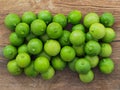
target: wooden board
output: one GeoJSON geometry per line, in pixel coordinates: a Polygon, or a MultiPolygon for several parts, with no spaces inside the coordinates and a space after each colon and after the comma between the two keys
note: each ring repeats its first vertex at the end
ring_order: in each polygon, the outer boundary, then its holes
{"type": "Polygon", "coordinates": [[[120,0],[0,0],[0,90],[120,90],[120,0]],[[57,13],[64,13],[66,16],[68,12],[74,9],[76,9],[80,10],[83,14],[84,15],[89,12],[96,12],[100,15],[104,12],[112,12],[115,17],[116,21],[113,27],[115,30],[117,35],[116,40],[112,43],[113,49],[113,53],[111,57],[114,60],[115,64],[115,69],[113,73],[109,75],[105,75],[101,74],[97,68],[94,70],[95,74],[95,78],[93,82],[88,84],[84,84],[79,81],[78,76],[76,73],[71,72],[68,68],[63,71],[56,72],[54,78],[48,81],[42,80],[40,76],[36,78],[29,78],[23,75],[15,77],[16,76],[12,76],[7,72],[6,68],[7,60],[3,57],[2,53],[2,49],[5,45],[9,44],[8,39],[10,32],[4,25],[3,22],[4,18],[8,13],[12,13],[12,12],[16,13],[20,15],[24,12],[27,11],[32,11],[36,13],[44,9],[50,10],[53,14],[53,15],[57,13]]]}

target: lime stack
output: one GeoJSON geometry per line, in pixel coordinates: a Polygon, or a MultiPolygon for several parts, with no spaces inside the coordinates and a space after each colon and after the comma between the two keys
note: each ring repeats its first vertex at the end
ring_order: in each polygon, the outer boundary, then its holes
{"type": "Polygon", "coordinates": [[[79,79],[84,83],[88,83],[94,80],[94,73],[93,68],[95,68],[98,66],[100,71],[104,74],[110,74],[113,72],[114,68],[114,61],[110,57],[112,53],[112,47],[110,43],[115,39],[116,35],[116,34],[113,28],[111,28],[114,23],[114,16],[110,13],[106,12],[99,16],[96,12],[91,12],[87,14],[83,17],[81,11],[77,10],[73,10],[69,12],[67,16],[66,17],[63,13],[59,13],[53,16],[51,12],[47,10],[42,10],[36,14],[35,13],[30,11],[26,12],[25,11],[21,17],[15,13],[11,13],[6,16],[4,20],[4,23],[7,28],[11,30],[11,34],[9,36],[9,45],[6,45],[3,49],[3,54],[6,59],[8,59],[7,68],[8,72],[13,75],[19,75],[23,73],[27,76],[30,77],[36,77],[40,74],[43,79],[48,80],[52,78],[57,70],[61,71],[65,69],[67,65],[71,71],[78,73],[79,79]],[[67,28],[66,28],[68,24],[72,24],[71,30],[67,30],[67,28]],[[83,24],[82,22],[83,19],[83,24]]]}

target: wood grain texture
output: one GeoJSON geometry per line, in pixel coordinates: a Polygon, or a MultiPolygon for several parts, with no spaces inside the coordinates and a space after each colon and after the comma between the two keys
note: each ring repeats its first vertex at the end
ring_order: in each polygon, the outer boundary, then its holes
{"type": "Polygon", "coordinates": [[[68,90],[66,89],[71,90],[120,90],[120,0],[0,0],[0,90],[68,90]],[[115,40],[112,44],[113,48],[113,53],[111,57],[114,60],[115,64],[115,68],[114,72],[110,75],[105,75],[101,74],[97,68],[95,69],[94,70],[95,74],[95,78],[93,82],[89,84],[84,84],[79,81],[78,76],[77,74],[72,72],[67,68],[63,71],[59,72],[56,72],[56,74],[53,79],[52,79],[48,81],[42,80],[40,76],[39,76],[36,78],[29,78],[25,76],[24,75],[15,77],[10,75],[7,71],[6,68],[7,60],[3,57],[2,52],[2,48],[9,43],[8,39],[10,32],[7,28],[6,29],[3,23],[4,18],[7,14],[12,12],[21,15],[23,12],[28,11],[32,11],[36,13],[43,9],[47,9],[51,11],[53,14],[53,15],[57,13],[64,13],[66,16],[69,11],[76,9],[80,10],[83,14],[84,15],[89,12],[96,12],[100,15],[104,12],[112,12],[115,17],[116,21],[113,27],[115,29],[117,36],[115,40]]]}

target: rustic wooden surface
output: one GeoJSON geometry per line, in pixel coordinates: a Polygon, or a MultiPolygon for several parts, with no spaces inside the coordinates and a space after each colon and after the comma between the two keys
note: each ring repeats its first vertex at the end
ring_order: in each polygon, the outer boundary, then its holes
{"type": "Polygon", "coordinates": [[[66,89],[71,90],[120,90],[120,0],[0,0],[0,90],[68,90],[66,89]],[[104,75],[99,72],[98,69],[96,69],[94,70],[95,74],[95,78],[93,82],[89,84],[84,84],[79,81],[78,76],[77,74],[73,73],[68,69],[63,70],[65,71],[60,72],[56,72],[56,74],[53,79],[52,79],[48,81],[42,80],[40,76],[36,78],[29,78],[25,76],[24,75],[15,77],[10,75],[7,71],[6,68],[7,60],[3,57],[2,52],[2,48],[9,43],[8,41],[8,37],[10,33],[10,31],[6,28],[5,27],[3,23],[4,18],[7,14],[12,12],[16,13],[20,15],[24,12],[27,11],[32,11],[37,13],[39,11],[44,9],[47,9],[51,11],[53,14],[60,13],[64,13],[66,16],[68,12],[74,9],[76,9],[80,10],[83,14],[84,15],[89,12],[97,12],[99,15],[104,12],[112,12],[115,17],[116,21],[113,27],[115,30],[117,35],[116,40],[112,43],[113,49],[113,53],[111,57],[114,60],[115,64],[115,68],[114,72],[110,75],[104,75]]]}

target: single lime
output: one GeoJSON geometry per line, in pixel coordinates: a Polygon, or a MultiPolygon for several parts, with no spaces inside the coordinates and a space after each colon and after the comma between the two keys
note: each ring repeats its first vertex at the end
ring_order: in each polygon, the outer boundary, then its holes
{"type": "Polygon", "coordinates": [[[14,32],[12,32],[9,37],[9,39],[10,43],[14,46],[21,46],[19,45],[23,44],[24,40],[25,39],[20,37],[14,32]]]}
{"type": "Polygon", "coordinates": [[[72,28],[72,31],[76,30],[80,30],[84,32],[85,32],[85,27],[81,24],[76,24],[78,25],[74,25],[72,28]]]}
{"type": "Polygon", "coordinates": [[[29,54],[27,53],[19,53],[16,57],[16,61],[18,66],[22,68],[23,68],[27,67],[30,63],[31,62],[31,58],[29,54]]]}
{"type": "Polygon", "coordinates": [[[38,35],[36,36],[43,35],[45,33],[46,29],[46,23],[42,20],[37,19],[35,20],[31,23],[31,30],[33,34],[38,35]]]}
{"type": "Polygon", "coordinates": [[[85,74],[89,72],[91,68],[89,61],[88,62],[85,58],[82,58],[78,59],[75,63],[75,69],[78,73],[85,74]]]}
{"type": "Polygon", "coordinates": [[[66,66],[66,62],[62,60],[59,56],[54,56],[56,57],[53,57],[51,61],[52,67],[56,70],[64,70],[66,66]]]}
{"type": "Polygon", "coordinates": [[[6,45],[3,49],[3,54],[5,58],[10,59],[14,59],[16,57],[17,53],[17,48],[11,45],[6,45]]]}
{"type": "Polygon", "coordinates": [[[66,46],[71,44],[69,40],[70,32],[66,30],[63,30],[63,34],[62,35],[59,39],[59,44],[60,42],[61,46],[66,46]]]}
{"type": "Polygon", "coordinates": [[[34,69],[38,72],[42,73],[46,72],[49,68],[50,64],[49,60],[45,57],[43,56],[39,56],[41,57],[36,58],[34,64],[34,69]]]}
{"type": "Polygon", "coordinates": [[[63,14],[59,14],[61,13],[57,14],[53,17],[53,22],[57,22],[58,23],[64,28],[67,24],[67,19],[65,15],[63,14]]]}
{"type": "Polygon", "coordinates": [[[7,65],[7,69],[10,74],[15,75],[20,75],[22,73],[22,69],[17,65],[16,60],[12,60],[8,62],[7,65]]]}
{"type": "Polygon", "coordinates": [[[18,15],[14,13],[9,13],[11,14],[8,14],[5,18],[4,22],[7,28],[11,30],[14,30],[17,24],[21,22],[19,21],[21,21],[19,16],[18,15]]]}
{"type": "Polygon", "coordinates": [[[58,41],[54,40],[50,39],[52,40],[47,40],[47,41],[44,45],[44,51],[50,56],[54,56],[58,55],[61,49],[61,47],[58,41]]]}
{"type": "Polygon", "coordinates": [[[59,39],[57,38],[61,37],[62,33],[63,35],[63,30],[61,25],[59,23],[53,22],[49,24],[47,28],[47,34],[50,38],[55,39],[59,39]]]}
{"type": "Polygon", "coordinates": [[[80,22],[80,21],[82,17],[82,15],[80,11],[76,10],[73,10],[69,12],[68,17],[68,23],[75,24],[81,23],[80,22]]]}
{"type": "Polygon", "coordinates": [[[95,13],[91,12],[91,13],[86,14],[83,21],[84,25],[88,28],[93,24],[95,23],[99,23],[99,16],[95,13]]]}
{"type": "Polygon", "coordinates": [[[27,45],[25,44],[24,44],[18,47],[18,53],[23,53],[24,52],[28,53],[27,45]]]}
{"type": "Polygon", "coordinates": [[[38,19],[40,19],[44,20],[46,24],[49,24],[52,20],[53,17],[50,11],[46,10],[43,10],[39,12],[38,15],[38,19]]]}
{"type": "Polygon", "coordinates": [[[32,55],[38,54],[42,51],[43,45],[42,41],[41,40],[37,38],[34,38],[30,40],[27,45],[28,51],[29,53],[34,54],[32,55]]]}
{"type": "Polygon", "coordinates": [[[112,59],[110,58],[102,58],[104,59],[100,60],[99,64],[99,68],[101,72],[105,74],[109,74],[113,72],[114,68],[114,63],[112,59]]]}
{"type": "Polygon", "coordinates": [[[74,49],[70,46],[65,46],[61,49],[60,54],[60,55],[63,61],[69,62],[73,60],[74,59],[76,54],[74,49]]]}
{"type": "Polygon", "coordinates": [[[85,33],[79,30],[75,30],[71,32],[69,39],[72,44],[77,46],[82,45],[85,41],[85,33]]]}

